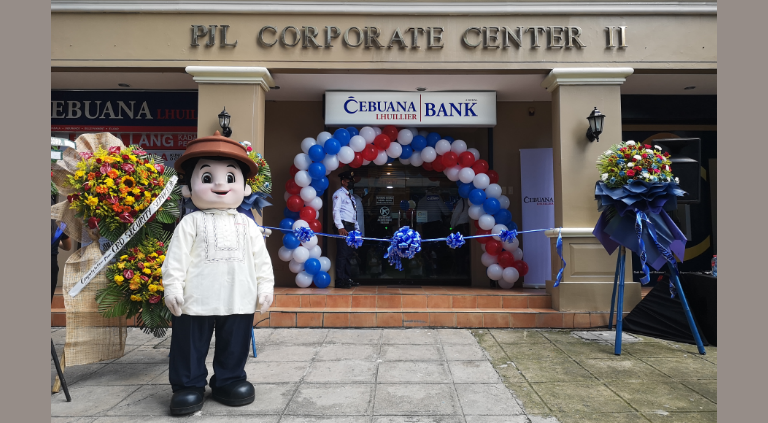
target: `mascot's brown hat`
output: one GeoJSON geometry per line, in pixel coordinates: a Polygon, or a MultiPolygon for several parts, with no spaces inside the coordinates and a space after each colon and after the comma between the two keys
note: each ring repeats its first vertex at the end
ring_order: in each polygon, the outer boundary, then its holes
{"type": "Polygon", "coordinates": [[[247,180],[257,175],[258,171],[257,165],[247,154],[246,147],[236,141],[220,135],[219,131],[216,131],[214,135],[193,140],[189,142],[185,151],[180,158],[175,161],[174,166],[175,170],[180,174],[184,173],[182,166],[184,162],[190,159],[209,156],[220,157],[225,157],[239,161],[246,165],[248,169],[242,169],[244,175],[247,180]]]}

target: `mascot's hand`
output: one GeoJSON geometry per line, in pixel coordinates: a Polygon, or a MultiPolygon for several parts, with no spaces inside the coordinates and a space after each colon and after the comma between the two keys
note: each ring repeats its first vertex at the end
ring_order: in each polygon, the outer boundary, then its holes
{"type": "Polygon", "coordinates": [[[260,227],[260,229],[264,236],[268,237],[270,236],[272,232],[270,229],[262,227],[260,227]]]}
{"type": "Polygon", "coordinates": [[[182,314],[181,307],[184,303],[184,299],[180,296],[173,295],[165,297],[165,302],[167,306],[173,315],[177,317],[182,314]]]}
{"type": "Polygon", "coordinates": [[[269,308],[271,305],[273,301],[273,295],[271,294],[260,294],[258,298],[258,302],[262,304],[260,311],[261,314],[265,313],[269,308]]]}

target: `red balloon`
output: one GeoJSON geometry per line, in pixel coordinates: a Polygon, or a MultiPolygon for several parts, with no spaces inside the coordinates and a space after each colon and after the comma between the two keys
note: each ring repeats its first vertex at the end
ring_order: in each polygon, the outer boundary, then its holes
{"type": "Polygon", "coordinates": [[[424,169],[428,171],[432,171],[433,169],[432,163],[424,162],[422,166],[423,166],[424,169]]]}
{"type": "Polygon", "coordinates": [[[458,159],[458,163],[459,163],[461,167],[470,167],[475,161],[474,154],[468,151],[464,151],[459,155],[458,159]]]}
{"type": "Polygon", "coordinates": [[[309,227],[312,231],[318,233],[322,232],[322,225],[320,221],[314,218],[308,221],[309,227]]]}
{"type": "Polygon", "coordinates": [[[288,193],[295,195],[300,193],[301,187],[300,187],[296,184],[294,179],[291,179],[286,182],[285,188],[288,193]]]}
{"type": "Polygon", "coordinates": [[[387,134],[383,133],[378,135],[374,138],[373,145],[374,145],[379,148],[379,149],[384,150],[388,149],[391,143],[391,139],[387,134]]]}
{"type": "Polygon", "coordinates": [[[442,156],[442,164],[447,168],[452,167],[456,165],[458,160],[458,156],[455,152],[451,151],[446,153],[442,156]]]}
{"type": "Polygon", "coordinates": [[[359,168],[363,163],[363,158],[362,153],[356,151],[353,161],[349,163],[349,166],[353,168],[359,168]]]}
{"type": "Polygon", "coordinates": [[[290,172],[291,176],[295,176],[295,175],[299,170],[296,166],[292,164],[290,168],[290,172]]]}
{"type": "Polygon", "coordinates": [[[309,222],[310,220],[314,220],[316,217],[316,210],[313,208],[308,206],[304,206],[300,211],[300,218],[305,221],[309,222]]]}
{"type": "Polygon", "coordinates": [[[390,140],[394,140],[397,139],[398,133],[399,132],[395,126],[391,125],[386,125],[382,130],[382,134],[384,134],[388,136],[390,140]]]}
{"type": "Polygon", "coordinates": [[[491,238],[490,239],[486,244],[486,252],[491,255],[498,255],[502,250],[502,244],[501,242],[491,238]]]}
{"type": "MultiPolygon", "coordinates": [[[[488,242],[492,240],[492,238],[490,237],[485,237],[481,238],[476,238],[477,241],[481,244],[486,244],[486,246],[488,242]]],[[[486,235],[491,233],[491,230],[487,230],[479,229],[476,233],[476,235],[486,235]]]]}
{"type": "Polygon", "coordinates": [[[482,159],[475,161],[471,168],[474,170],[475,174],[485,173],[489,170],[489,166],[487,161],[486,161],[482,159]]]}
{"type": "Polygon", "coordinates": [[[479,221],[477,220],[473,220],[473,223],[475,227],[478,231],[482,230],[480,226],[479,225],[479,221]]]}
{"type": "Polygon", "coordinates": [[[519,260],[520,261],[515,261],[511,266],[517,269],[520,276],[524,276],[527,274],[529,269],[527,264],[525,261],[519,260]]]}
{"type": "Polygon", "coordinates": [[[498,173],[494,170],[489,170],[486,172],[490,180],[490,183],[498,183],[499,177],[498,173]]]}
{"type": "Polygon", "coordinates": [[[379,149],[378,151],[377,147],[371,144],[368,144],[362,152],[362,155],[365,160],[372,161],[377,158],[379,149]]]}
{"type": "Polygon", "coordinates": [[[504,268],[510,267],[513,265],[514,261],[514,257],[512,253],[508,251],[505,250],[498,254],[498,263],[504,268]]]}
{"type": "Polygon", "coordinates": [[[439,172],[443,172],[446,168],[446,167],[443,163],[441,154],[440,156],[439,154],[433,162],[432,161],[432,166],[435,171],[439,172]]]}
{"type": "Polygon", "coordinates": [[[287,206],[290,211],[294,212],[298,212],[302,209],[304,205],[304,202],[299,195],[293,195],[287,199],[287,206]]]}

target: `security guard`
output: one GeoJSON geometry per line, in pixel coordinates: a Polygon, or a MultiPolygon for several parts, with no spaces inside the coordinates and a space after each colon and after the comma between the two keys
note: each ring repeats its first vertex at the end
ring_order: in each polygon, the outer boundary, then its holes
{"type": "MultiPolygon", "coordinates": [[[[354,173],[350,171],[346,171],[339,174],[342,187],[337,190],[333,195],[333,219],[340,235],[347,236],[349,232],[360,229],[357,220],[357,206],[352,195],[352,191],[354,183],[354,173]]],[[[357,286],[360,284],[353,281],[350,276],[350,260],[354,254],[353,249],[346,244],[346,240],[342,238],[337,238],[336,277],[335,287],[348,289],[353,286],[357,286]]]]}

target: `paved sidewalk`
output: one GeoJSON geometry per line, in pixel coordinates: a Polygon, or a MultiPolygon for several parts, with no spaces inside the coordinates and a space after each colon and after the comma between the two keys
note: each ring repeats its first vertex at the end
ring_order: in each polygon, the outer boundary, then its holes
{"type": "MultiPolygon", "coordinates": [[[[185,418],[169,417],[168,404],[172,393],[167,380],[169,337],[159,340],[130,327],[125,356],[117,360],[67,368],[65,374],[74,401],[67,404],[63,392],[51,396],[51,422],[103,423],[108,422],[335,422],[349,423],[474,422],[547,423],[582,421],[632,422],[637,421],[716,421],[716,348],[703,359],[690,353],[695,347],[684,345],[678,348],[653,339],[625,345],[626,354],[617,358],[606,344],[581,340],[565,331],[430,329],[256,329],[258,358],[249,358],[246,370],[256,389],[256,402],[244,407],[226,407],[208,397],[201,412],[185,418]]],[[[52,328],[52,336],[59,351],[63,346],[65,329],[52,328]]],[[[208,356],[209,375],[213,353],[208,356]]],[[[56,371],[51,364],[52,383],[56,371]]]]}

